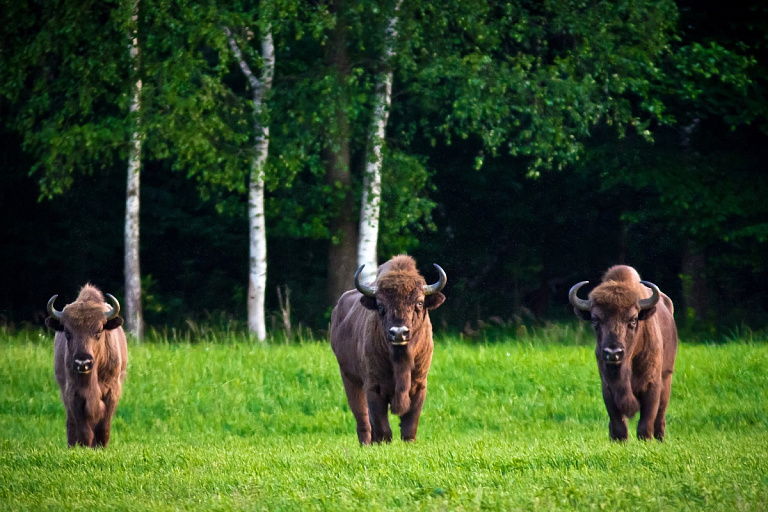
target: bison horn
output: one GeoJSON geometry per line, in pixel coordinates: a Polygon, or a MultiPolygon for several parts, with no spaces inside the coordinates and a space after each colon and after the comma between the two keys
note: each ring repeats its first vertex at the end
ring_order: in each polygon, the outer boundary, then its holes
{"type": "Polygon", "coordinates": [[[646,281],[639,281],[644,285],[652,289],[652,297],[645,299],[640,299],[639,304],[641,310],[645,310],[649,309],[653,307],[659,302],[660,298],[660,291],[658,287],[654,284],[650,282],[646,281]]]}
{"type": "Polygon", "coordinates": [[[112,295],[107,293],[106,298],[112,303],[113,307],[110,311],[105,311],[105,320],[108,321],[114,319],[119,314],[120,310],[120,305],[117,299],[112,295]]]}
{"type": "Polygon", "coordinates": [[[592,301],[588,300],[580,299],[577,295],[579,289],[584,285],[589,283],[589,281],[583,281],[576,284],[570,289],[569,294],[569,300],[572,305],[576,308],[583,311],[589,311],[592,307],[592,301]]]}
{"type": "Polygon", "coordinates": [[[440,291],[444,288],[447,283],[447,276],[444,270],[437,264],[433,264],[439,273],[439,279],[437,283],[429,285],[424,285],[423,289],[425,295],[430,295],[440,291]]]}
{"type": "Polygon", "coordinates": [[[375,297],[377,287],[364,285],[359,282],[359,277],[361,272],[365,265],[361,265],[356,271],[354,276],[354,280],[355,288],[361,293],[366,296],[371,297],[375,297]]]}
{"type": "Polygon", "coordinates": [[[62,312],[55,309],[54,307],[54,303],[58,296],[59,295],[53,295],[49,300],[47,306],[47,310],[50,316],[57,320],[61,320],[62,312]]]}

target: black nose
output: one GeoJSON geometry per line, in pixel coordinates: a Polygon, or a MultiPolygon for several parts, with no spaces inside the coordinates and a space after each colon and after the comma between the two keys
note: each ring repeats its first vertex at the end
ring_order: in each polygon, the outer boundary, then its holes
{"type": "Polygon", "coordinates": [[[397,327],[393,327],[389,329],[389,333],[390,341],[394,343],[403,343],[408,341],[410,332],[408,327],[404,326],[399,326],[397,327]]]}
{"type": "Polygon", "coordinates": [[[81,356],[73,358],[74,368],[76,372],[81,373],[89,373],[93,368],[94,362],[92,358],[87,356],[81,356]]]}
{"type": "Polygon", "coordinates": [[[624,348],[603,348],[603,357],[606,362],[615,364],[621,362],[624,356],[624,348]]]}

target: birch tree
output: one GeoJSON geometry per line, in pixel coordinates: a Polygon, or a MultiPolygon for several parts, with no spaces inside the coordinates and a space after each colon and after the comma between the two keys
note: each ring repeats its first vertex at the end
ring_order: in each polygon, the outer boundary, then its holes
{"type": "Polygon", "coordinates": [[[275,63],[273,38],[270,25],[266,22],[261,41],[261,76],[257,77],[244,57],[229,27],[224,27],[229,45],[251,89],[254,113],[253,128],[255,136],[254,149],[249,177],[248,194],[249,246],[248,324],[248,330],[262,342],[266,337],[265,312],[264,308],[266,288],[267,262],[266,233],[264,199],[265,178],[264,174],[269,148],[269,126],[262,121],[264,99],[271,89],[275,63]]]}
{"type": "Polygon", "coordinates": [[[129,149],[126,191],[124,250],[124,264],[126,319],[126,329],[140,341],[143,337],[144,325],[142,307],[139,244],[140,238],[139,218],[140,206],[140,183],[142,138],[140,129],[141,121],[141,99],[142,81],[139,74],[140,56],[138,41],[138,22],[139,0],[133,0],[129,35],[129,50],[134,78],[134,83],[129,111],[129,119],[133,124],[129,149]]]}
{"type": "Polygon", "coordinates": [[[369,135],[368,153],[365,166],[358,240],[357,265],[365,265],[362,275],[363,282],[372,282],[375,277],[377,266],[377,247],[381,201],[381,177],[385,136],[392,99],[393,70],[392,63],[395,54],[394,45],[397,34],[397,23],[399,11],[402,0],[397,0],[394,11],[388,22],[385,37],[385,52],[382,58],[382,70],[376,79],[376,88],[374,96],[374,108],[369,135]]]}
{"type": "MultiPolygon", "coordinates": [[[[276,65],[275,53],[281,40],[291,42],[301,39],[304,17],[311,19],[323,9],[308,9],[306,5],[294,0],[265,1],[254,4],[247,1],[225,5],[169,2],[153,6],[152,33],[162,34],[148,50],[153,52],[152,63],[157,62],[157,69],[146,73],[154,78],[152,91],[144,94],[152,99],[154,124],[147,134],[147,145],[153,152],[171,160],[175,169],[182,170],[197,182],[202,195],[207,199],[215,197],[219,211],[239,216],[243,205],[249,220],[248,289],[237,287],[236,294],[247,294],[247,323],[249,331],[260,341],[266,338],[265,312],[267,272],[267,249],[266,216],[271,213],[265,197],[267,193],[289,185],[292,178],[308,161],[306,154],[307,140],[291,133],[294,109],[282,103],[279,109],[267,109],[267,101],[288,101],[296,95],[290,91],[271,89],[276,65]],[[279,147],[279,158],[271,158],[269,154],[272,147],[279,147]],[[274,128],[269,121],[274,115],[277,120],[274,128]]],[[[319,33],[324,26],[320,15],[320,28],[313,29],[319,33]]]]}

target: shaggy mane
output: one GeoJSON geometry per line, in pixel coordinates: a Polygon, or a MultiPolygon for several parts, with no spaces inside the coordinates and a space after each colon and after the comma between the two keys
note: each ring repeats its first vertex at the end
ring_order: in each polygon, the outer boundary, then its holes
{"type": "Polygon", "coordinates": [[[589,295],[595,305],[611,310],[625,310],[637,305],[639,297],[636,291],[626,282],[609,281],[602,283],[592,291],[589,295]]]}
{"type": "Polygon", "coordinates": [[[104,296],[100,290],[91,284],[86,284],[82,288],[75,302],[68,304],[61,313],[76,326],[93,327],[103,324],[104,317],[103,312],[109,310],[109,306],[105,302],[104,296]]]}
{"type": "Polygon", "coordinates": [[[632,267],[624,265],[615,265],[608,269],[603,276],[602,282],[614,281],[621,282],[639,283],[641,279],[637,271],[632,267]]]}
{"type": "Polygon", "coordinates": [[[96,287],[88,283],[82,287],[78,296],[77,301],[90,302],[104,303],[105,301],[103,293],[96,287]]]}
{"type": "Polygon", "coordinates": [[[425,280],[418,271],[414,259],[406,255],[398,255],[379,267],[376,285],[383,291],[408,294],[414,289],[419,288],[426,284],[425,280]]]}
{"type": "Polygon", "coordinates": [[[594,304],[610,310],[625,310],[637,305],[639,299],[647,297],[646,289],[640,282],[640,276],[634,268],[624,265],[615,265],[607,270],[603,276],[602,283],[593,290],[589,295],[594,304]]]}

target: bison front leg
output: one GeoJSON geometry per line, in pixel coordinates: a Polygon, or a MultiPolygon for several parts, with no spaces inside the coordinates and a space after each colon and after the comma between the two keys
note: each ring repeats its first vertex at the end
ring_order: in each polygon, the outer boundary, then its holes
{"type": "Polygon", "coordinates": [[[96,423],[94,430],[94,446],[107,446],[110,440],[111,428],[111,420],[117,406],[117,403],[112,393],[108,392],[102,401],[103,406],[100,403],[100,408],[104,411],[101,420],[96,423]]]}
{"type": "Polygon", "coordinates": [[[659,406],[654,426],[654,437],[660,441],[664,441],[666,424],[665,416],[670,396],[672,373],[670,372],[663,377],[662,388],[660,394],[659,406]]]}
{"type": "Polygon", "coordinates": [[[603,381],[602,390],[604,401],[609,417],[609,436],[612,441],[626,441],[628,438],[628,431],[626,418],[620,411],[615,402],[613,394],[610,388],[603,381]]]}
{"type": "MultiPolygon", "coordinates": [[[[94,442],[94,431],[92,425],[84,418],[83,418],[76,421],[75,430],[75,445],[80,445],[88,447],[92,447],[94,442]]],[[[69,445],[73,447],[73,444],[69,445]]]]}
{"type": "Polygon", "coordinates": [[[71,412],[68,410],[67,430],[68,432],[68,445],[71,447],[77,445],[89,447],[93,445],[94,436],[93,425],[86,414],[86,401],[77,395],[73,401],[71,412]]]}
{"type": "Polygon", "coordinates": [[[395,366],[395,388],[390,405],[392,413],[398,416],[402,416],[412,409],[411,394],[412,396],[412,383],[411,371],[408,366],[395,366]]]}
{"type": "Polygon", "coordinates": [[[356,421],[356,429],[359,441],[361,445],[367,445],[371,443],[371,428],[366,397],[362,385],[353,381],[342,372],[342,378],[348,403],[356,421]]]}
{"type": "Polygon", "coordinates": [[[77,429],[77,425],[73,413],[69,410],[67,410],[66,430],[67,436],[67,443],[69,447],[74,447],[77,443],[77,436],[78,438],[77,429]]]}
{"type": "Polygon", "coordinates": [[[382,395],[379,386],[372,390],[367,390],[366,395],[368,408],[372,432],[371,440],[375,443],[387,442],[391,442],[392,438],[392,432],[389,424],[388,413],[388,402],[382,395]]]}
{"type": "Polygon", "coordinates": [[[640,417],[637,428],[637,437],[642,440],[648,440],[654,438],[654,429],[660,404],[661,387],[660,384],[652,383],[645,392],[641,393],[639,397],[640,407],[640,417]]]}
{"type": "Polygon", "coordinates": [[[97,423],[94,429],[94,437],[93,446],[106,447],[108,444],[110,439],[111,423],[111,417],[108,417],[97,423]]]}
{"type": "Polygon", "coordinates": [[[410,401],[410,410],[400,417],[401,439],[404,441],[415,441],[417,433],[419,419],[425,399],[426,393],[426,384],[417,384],[410,401]]]}

